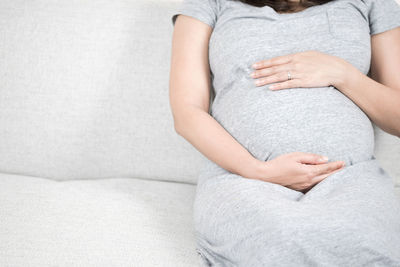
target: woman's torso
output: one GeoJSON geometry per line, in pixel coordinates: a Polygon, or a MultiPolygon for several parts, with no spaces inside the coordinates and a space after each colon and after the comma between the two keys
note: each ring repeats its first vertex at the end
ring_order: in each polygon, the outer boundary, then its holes
{"type": "Polygon", "coordinates": [[[311,7],[295,13],[280,14],[268,6],[259,8],[237,1],[217,0],[219,7],[219,15],[209,42],[209,57],[215,96],[211,109],[211,114],[227,131],[256,157],[263,160],[272,159],[281,154],[297,151],[325,154],[332,160],[344,160],[348,165],[370,159],[373,154],[374,144],[374,135],[371,122],[367,116],[355,103],[333,86],[308,88],[293,88],[270,92],[267,85],[257,87],[249,74],[254,70],[250,67],[254,62],[288,54],[310,50],[315,50],[345,59],[366,75],[370,67],[371,51],[367,7],[362,1],[336,0],[323,5],[311,7]]]}

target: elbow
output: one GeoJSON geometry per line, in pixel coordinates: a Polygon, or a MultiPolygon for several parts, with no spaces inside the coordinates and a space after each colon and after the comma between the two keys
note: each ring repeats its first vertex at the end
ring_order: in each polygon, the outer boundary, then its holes
{"type": "Polygon", "coordinates": [[[175,132],[179,135],[181,135],[181,128],[177,122],[175,120],[174,122],[174,128],[175,132]]]}
{"type": "MultiPolygon", "coordinates": [[[[396,116],[397,114],[396,119],[396,125],[395,123],[396,127],[395,127],[396,129],[395,136],[399,137],[400,139],[400,109],[398,108],[396,108],[395,111],[397,111],[396,116]]],[[[396,90],[396,92],[398,92],[397,98],[398,102],[398,105],[395,106],[399,107],[400,105],[400,87],[397,87],[396,90]]]]}
{"type": "MultiPolygon", "coordinates": [[[[190,105],[191,106],[187,106],[184,108],[180,108],[179,110],[175,110],[174,115],[174,128],[176,133],[182,136],[185,132],[189,132],[188,131],[187,129],[193,127],[197,124],[198,124],[197,120],[201,117],[204,112],[204,108],[199,108],[198,106],[194,106],[190,105]]],[[[205,112],[206,113],[208,114],[208,112],[205,112]]]]}
{"type": "Polygon", "coordinates": [[[183,118],[179,118],[175,117],[174,120],[174,129],[177,134],[182,136],[184,124],[185,124],[182,119],[183,118]]]}
{"type": "MultiPolygon", "coordinates": [[[[400,105],[400,93],[396,99],[398,100],[396,104],[394,106],[396,107],[390,112],[392,116],[391,117],[386,115],[387,120],[387,128],[389,129],[385,130],[383,130],[390,134],[400,138],[400,109],[398,108],[400,105]]],[[[400,90],[397,91],[400,92],[400,90]]]]}
{"type": "Polygon", "coordinates": [[[400,138],[400,111],[397,112],[397,113],[395,126],[393,131],[393,135],[394,135],[400,138]]]}
{"type": "Polygon", "coordinates": [[[173,108],[172,111],[172,115],[174,128],[175,132],[179,135],[181,135],[182,129],[182,115],[185,113],[182,108],[173,108]]]}
{"type": "Polygon", "coordinates": [[[183,133],[190,123],[193,118],[193,109],[190,108],[192,107],[186,106],[182,106],[173,110],[173,118],[174,128],[176,133],[182,136],[183,133]]]}

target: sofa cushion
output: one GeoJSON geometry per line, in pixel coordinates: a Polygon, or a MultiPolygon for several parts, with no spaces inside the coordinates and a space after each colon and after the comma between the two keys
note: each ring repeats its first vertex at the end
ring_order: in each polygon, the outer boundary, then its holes
{"type": "Polygon", "coordinates": [[[180,183],[151,181],[142,179],[116,178],[93,180],[76,180],[60,182],[34,177],[0,174],[0,266],[28,267],[33,266],[63,266],[68,267],[77,266],[196,266],[199,260],[195,247],[192,223],[192,205],[195,189],[193,185],[180,183]]]}
{"type": "Polygon", "coordinates": [[[143,0],[124,1],[86,0],[73,1],[69,0],[49,1],[45,0],[29,1],[0,1],[0,164],[0,172],[45,177],[59,180],[119,177],[135,177],[196,183],[196,172],[200,167],[203,156],[175,132],[168,99],[170,58],[172,31],[170,17],[178,7],[179,3],[175,1],[143,0]]]}

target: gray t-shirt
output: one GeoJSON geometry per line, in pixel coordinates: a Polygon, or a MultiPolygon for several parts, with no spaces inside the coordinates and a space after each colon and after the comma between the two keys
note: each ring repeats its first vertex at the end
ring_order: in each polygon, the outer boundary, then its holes
{"type": "Polygon", "coordinates": [[[279,14],[270,6],[258,7],[245,4],[239,1],[223,0],[183,0],[179,10],[172,18],[173,24],[178,14],[188,15],[210,25],[213,29],[209,44],[209,59],[215,98],[211,107],[211,114],[234,138],[259,159],[266,160],[272,159],[282,154],[298,151],[316,153],[328,156],[330,161],[343,160],[349,165],[374,158],[374,133],[370,119],[353,101],[333,86],[285,89],[277,91],[270,91],[267,85],[257,87],[249,75],[253,70],[251,66],[255,62],[282,55],[310,50],[315,50],[345,59],[365,74],[369,72],[371,56],[370,36],[400,26],[400,6],[393,0],[335,0],[322,5],[313,6],[296,13],[279,14]]]}

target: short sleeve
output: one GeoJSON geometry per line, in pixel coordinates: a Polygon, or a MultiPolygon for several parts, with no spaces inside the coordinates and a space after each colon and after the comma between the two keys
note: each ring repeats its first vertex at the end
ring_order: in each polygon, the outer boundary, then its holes
{"type": "Polygon", "coordinates": [[[364,0],[367,4],[369,8],[369,17],[370,35],[381,33],[395,28],[400,26],[400,4],[394,0],[364,0]]]}
{"type": "Polygon", "coordinates": [[[213,28],[216,22],[217,18],[217,0],[183,0],[180,4],[179,8],[176,13],[172,17],[172,24],[174,27],[177,16],[181,14],[189,16],[199,20],[207,24],[213,28]]]}

